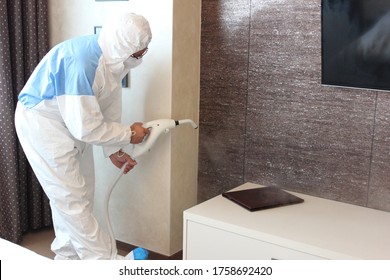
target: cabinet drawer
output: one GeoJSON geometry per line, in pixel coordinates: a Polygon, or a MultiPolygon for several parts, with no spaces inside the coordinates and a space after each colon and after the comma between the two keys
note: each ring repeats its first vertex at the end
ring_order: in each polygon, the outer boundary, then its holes
{"type": "Polygon", "coordinates": [[[186,224],[187,228],[187,232],[185,254],[184,259],[201,260],[208,260],[212,259],[227,260],[260,259],[268,260],[273,259],[281,259],[310,260],[323,259],[321,257],[305,253],[280,246],[235,233],[223,230],[196,222],[187,220],[186,224]]]}

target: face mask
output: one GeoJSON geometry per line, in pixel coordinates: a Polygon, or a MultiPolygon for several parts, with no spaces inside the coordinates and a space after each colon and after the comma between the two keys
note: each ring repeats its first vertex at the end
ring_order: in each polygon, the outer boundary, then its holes
{"type": "Polygon", "coordinates": [[[136,59],[131,57],[122,63],[118,63],[109,65],[109,69],[111,73],[118,77],[120,79],[122,79],[130,70],[131,69],[136,67],[142,63],[142,59],[136,59]]]}
{"type": "Polygon", "coordinates": [[[138,59],[132,58],[134,57],[130,57],[123,63],[126,69],[131,69],[136,67],[142,63],[142,58],[138,59]]]}

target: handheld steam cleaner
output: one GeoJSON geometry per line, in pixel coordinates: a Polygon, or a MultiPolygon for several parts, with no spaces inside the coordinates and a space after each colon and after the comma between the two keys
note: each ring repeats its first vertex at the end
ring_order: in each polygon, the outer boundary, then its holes
{"type": "MultiPolygon", "coordinates": [[[[130,154],[133,159],[135,159],[144,154],[150,151],[152,147],[156,141],[162,133],[168,133],[172,129],[179,125],[184,124],[191,124],[194,129],[197,129],[198,127],[193,120],[187,119],[182,120],[164,119],[160,119],[145,123],[143,126],[151,131],[147,137],[142,143],[134,145],[131,153],[130,154]]],[[[115,259],[117,251],[116,245],[116,241],[114,235],[111,223],[109,216],[109,202],[112,191],[122,176],[126,165],[125,163],[124,166],[121,168],[108,188],[106,192],[104,204],[105,215],[105,219],[107,226],[112,245],[111,254],[111,259],[115,259]]],[[[142,248],[137,248],[125,256],[125,259],[146,259],[148,255],[148,251],[142,248]]]]}

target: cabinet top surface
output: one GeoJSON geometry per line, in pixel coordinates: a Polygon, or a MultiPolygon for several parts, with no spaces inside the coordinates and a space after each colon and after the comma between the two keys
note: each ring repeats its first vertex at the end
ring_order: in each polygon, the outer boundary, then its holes
{"type": "MultiPolygon", "coordinates": [[[[385,259],[390,259],[390,213],[302,194],[290,192],[304,199],[304,203],[251,212],[220,195],[191,208],[184,212],[185,219],[233,232],[238,232],[247,236],[277,244],[297,249],[303,246],[306,250],[319,251],[331,258],[385,259]]],[[[234,189],[239,190],[263,186],[247,183],[234,189]]]]}

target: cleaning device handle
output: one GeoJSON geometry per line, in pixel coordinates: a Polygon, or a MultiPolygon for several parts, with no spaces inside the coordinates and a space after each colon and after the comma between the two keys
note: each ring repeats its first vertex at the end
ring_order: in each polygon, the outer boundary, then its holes
{"type": "Polygon", "coordinates": [[[137,158],[145,153],[150,151],[152,147],[159,137],[161,135],[164,133],[168,133],[171,129],[179,125],[184,124],[190,124],[195,129],[199,128],[195,123],[195,122],[189,119],[180,120],[166,119],[160,119],[145,123],[142,127],[149,129],[149,134],[142,143],[133,145],[133,150],[129,153],[133,159],[137,158]]]}

